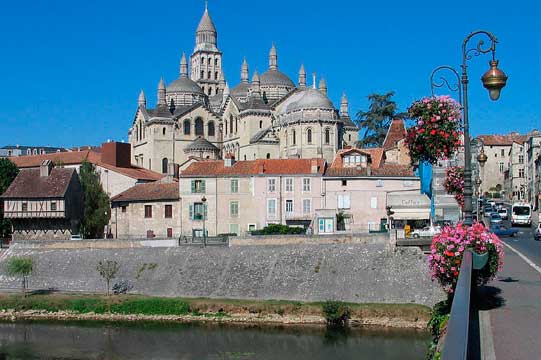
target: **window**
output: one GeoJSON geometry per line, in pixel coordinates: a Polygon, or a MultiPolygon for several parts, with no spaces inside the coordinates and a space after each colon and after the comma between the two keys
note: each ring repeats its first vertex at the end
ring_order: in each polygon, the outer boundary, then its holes
{"type": "Polygon", "coordinates": [[[266,156],[267,159],[270,159],[271,158],[271,154],[269,153],[267,153],[266,156]]]}
{"type": "Polygon", "coordinates": [[[255,224],[248,224],[248,231],[251,232],[256,230],[257,229],[257,225],[255,224]]]}
{"type": "Polygon", "coordinates": [[[207,127],[207,133],[209,137],[215,136],[215,126],[213,121],[209,121],[207,127]]]}
{"type": "Polygon", "coordinates": [[[27,202],[23,202],[22,205],[22,211],[24,212],[28,211],[28,204],[27,202]]]}
{"type": "Polygon", "coordinates": [[[199,60],[201,60],[201,64],[204,65],[205,63],[205,58],[203,57],[199,60]]]}
{"type": "Polygon", "coordinates": [[[524,178],[525,173],[524,169],[519,169],[519,178],[524,178]]]}
{"type": "Polygon", "coordinates": [[[163,174],[167,174],[168,172],[168,160],[167,158],[163,158],[162,161],[162,172],[163,174]]]}
{"type": "Polygon", "coordinates": [[[56,211],[57,209],[57,203],[55,202],[51,202],[50,206],[50,210],[52,211],[56,211]]]}
{"type": "Polygon", "coordinates": [[[231,234],[235,234],[237,237],[239,234],[239,225],[237,224],[229,224],[229,233],[231,234]]]}
{"type": "Polygon", "coordinates": [[[500,173],[504,173],[504,164],[505,163],[501,162],[499,164],[499,169],[500,173]]]}
{"type": "Polygon", "coordinates": [[[311,199],[303,199],[303,214],[309,214],[311,211],[311,199]]]}
{"type": "Polygon", "coordinates": [[[325,129],[325,144],[330,144],[330,129],[326,128],[328,129],[325,129]]]}
{"type": "Polygon", "coordinates": [[[218,66],[218,58],[215,58],[214,64],[216,65],[214,66],[218,66]]]}
{"type": "MultiPolygon", "coordinates": [[[[208,74],[207,79],[211,79],[211,71],[208,71],[207,76],[208,74]]],[[[211,89],[209,89],[209,96],[211,92],[211,89]]]]}
{"type": "MultiPolygon", "coordinates": [[[[384,185],[383,180],[379,179],[378,179],[376,183],[376,187],[383,187],[384,185]]],[[[405,183],[404,186],[406,186],[405,183]]]]}
{"type": "Polygon", "coordinates": [[[267,191],[270,192],[275,192],[276,190],[276,179],[274,178],[269,178],[267,183],[268,183],[267,191]]]}
{"type": "Polygon", "coordinates": [[[33,154],[36,155],[38,154],[37,149],[33,149],[33,154]]]}
{"type": "Polygon", "coordinates": [[[288,192],[293,192],[293,178],[286,178],[285,181],[285,191],[288,192]]]}
{"type": "Polygon", "coordinates": [[[292,130],[292,145],[296,145],[296,131],[294,130],[292,130]]]}
{"type": "Polygon", "coordinates": [[[312,144],[312,131],[313,130],[309,129],[307,131],[307,142],[308,144],[312,144]]]}
{"type": "Polygon", "coordinates": [[[237,201],[230,201],[229,212],[230,217],[238,217],[239,215],[239,202],[237,201]]]}
{"type": "Polygon", "coordinates": [[[185,119],[183,124],[184,130],[184,135],[188,135],[190,134],[191,126],[190,121],[189,119],[185,119]]]}
{"type": "Polygon", "coordinates": [[[218,80],[219,74],[218,76],[218,72],[215,72],[215,80],[218,80]]]}
{"type": "Polygon", "coordinates": [[[173,229],[171,228],[167,228],[167,238],[172,238],[173,236],[173,229]]]}
{"type": "Polygon", "coordinates": [[[207,205],[201,202],[197,202],[197,203],[190,204],[189,213],[189,215],[190,219],[197,220],[202,220],[207,218],[207,205]]]}
{"type": "Polygon", "coordinates": [[[204,180],[192,180],[191,183],[191,193],[205,193],[206,189],[206,185],[204,180]]]}
{"type": "Polygon", "coordinates": [[[121,212],[124,213],[126,213],[127,209],[127,206],[122,206],[121,208],[121,212]]]}
{"type": "Polygon", "coordinates": [[[505,150],[503,149],[501,149],[501,155],[502,157],[505,156],[505,150]]]}
{"type": "Polygon", "coordinates": [[[350,195],[348,194],[339,194],[337,200],[338,200],[338,204],[337,205],[339,209],[349,209],[350,207],[350,195]]]}
{"type": "Polygon", "coordinates": [[[276,199],[267,199],[267,215],[272,216],[276,215],[276,199]]]}
{"type": "Polygon", "coordinates": [[[286,199],[285,209],[286,213],[293,213],[293,201],[292,199],[288,199],[287,201],[286,199]]]}
{"type": "Polygon", "coordinates": [[[201,118],[197,118],[195,121],[195,134],[196,136],[200,136],[204,135],[204,124],[202,119],[201,118]]]}
{"type": "Polygon", "coordinates": [[[231,182],[231,193],[238,193],[239,187],[239,180],[237,179],[232,179],[231,182]]]}
{"type": "Polygon", "coordinates": [[[377,197],[371,197],[371,203],[370,201],[371,207],[371,209],[377,209],[378,205],[377,197]]]}
{"type": "Polygon", "coordinates": [[[164,126],[162,130],[162,135],[166,135],[166,129],[164,126]]]}
{"type": "Polygon", "coordinates": [[[341,185],[343,186],[347,186],[347,180],[343,179],[341,181],[341,185]]]}
{"type": "Polygon", "coordinates": [[[27,149],[27,155],[31,155],[31,149],[27,149]]]}
{"type": "Polygon", "coordinates": [[[234,124],[233,121],[233,117],[234,116],[230,115],[229,128],[229,133],[232,134],[233,132],[233,128],[234,124]]]}
{"type": "Polygon", "coordinates": [[[303,192],[310,192],[311,190],[311,179],[309,178],[303,178],[303,192]]]}
{"type": "Polygon", "coordinates": [[[259,123],[259,128],[261,129],[263,125],[263,121],[261,119],[259,123]]]}
{"type": "Polygon", "coordinates": [[[519,164],[523,164],[524,160],[524,156],[523,155],[519,155],[519,156],[518,160],[519,164]]]}
{"type": "Polygon", "coordinates": [[[200,79],[203,79],[204,77],[204,72],[205,71],[201,70],[200,75],[200,79]]]}
{"type": "Polygon", "coordinates": [[[152,205],[145,205],[144,210],[145,208],[145,218],[152,218],[152,205]]]}
{"type": "Polygon", "coordinates": [[[165,205],[165,218],[172,218],[173,216],[172,205],[165,205]]]}

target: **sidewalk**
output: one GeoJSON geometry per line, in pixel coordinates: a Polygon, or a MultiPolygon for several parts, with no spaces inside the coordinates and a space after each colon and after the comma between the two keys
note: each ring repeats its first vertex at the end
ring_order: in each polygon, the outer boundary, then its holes
{"type": "Polygon", "coordinates": [[[491,354],[492,346],[496,360],[541,359],[541,332],[540,328],[541,320],[541,274],[531,267],[515,253],[506,247],[505,251],[504,268],[495,280],[480,289],[486,300],[485,311],[481,311],[481,317],[488,315],[489,323],[484,330],[486,336],[487,330],[492,332],[492,341],[488,341],[489,347],[484,349],[484,359],[495,359],[491,354]]]}

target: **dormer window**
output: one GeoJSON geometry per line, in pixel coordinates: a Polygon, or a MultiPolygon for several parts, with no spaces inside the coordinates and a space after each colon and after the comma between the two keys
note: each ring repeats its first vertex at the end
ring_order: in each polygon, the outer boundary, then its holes
{"type": "Polygon", "coordinates": [[[348,155],[344,157],[344,167],[352,167],[360,165],[365,164],[367,160],[366,155],[354,154],[356,155],[348,155]]]}

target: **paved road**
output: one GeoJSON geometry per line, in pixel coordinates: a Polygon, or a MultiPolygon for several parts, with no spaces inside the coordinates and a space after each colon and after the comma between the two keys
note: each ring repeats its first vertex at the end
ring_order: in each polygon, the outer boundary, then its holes
{"type": "MultiPolygon", "coordinates": [[[[506,246],[505,251],[504,267],[496,279],[483,289],[488,299],[486,309],[489,315],[490,327],[493,337],[493,344],[496,360],[541,359],[541,274],[516,253],[506,246]]],[[[516,227],[520,232],[514,238],[506,237],[502,238],[502,241],[517,250],[539,267],[541,267],[541,241],[533,240],[532,229],[524,227],[516,227]]]]}

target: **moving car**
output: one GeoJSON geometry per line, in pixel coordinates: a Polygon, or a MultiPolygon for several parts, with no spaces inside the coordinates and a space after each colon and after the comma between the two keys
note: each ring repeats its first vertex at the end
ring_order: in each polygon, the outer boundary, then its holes
{"type": "Polygon", "coordinates": [[[431,227],[426,227],[422,229],[418,229],[414,230],[411,232],[411,236],[415,238],[424,237],[431,237],[440,233],[441,231],[441,227],[439,226],[435,226],[431,227]]]}
{"type": "Polygon", "coordinates": [[[496,224],[501,224],[503,221],[500,215],[496,212],[495,212],[491,214],[490,219],[490,223],[491,225],[496,224]]]}
{"type": "Polygon", "coordinates": [[[502,209],[498,210],[498,214],[500,215],[502,219],[507,220],[508,218],[508,212],[506,208],[500,208],[502,209]]]}
{"type": "Polygon", "coordinates": [[[498,236],[508,236],[513,237],[518,233],[517,229],[510,228],[504,225],[494,225],[490,227],[490,231],[491,231],[498,236]]]}
{"type": "Polygon", "coordinates": [[[540,222],[534,232],[534,240],[538,241],[541,240],[541,222],[540,222]]]}
{"type": "Polygon", "coordinates": [[[518,224],[530,226],[531,224],[532,208],[530,204],[524,203],[513,203],[511,211],[511,222],[513,226],[518,224]]]}

